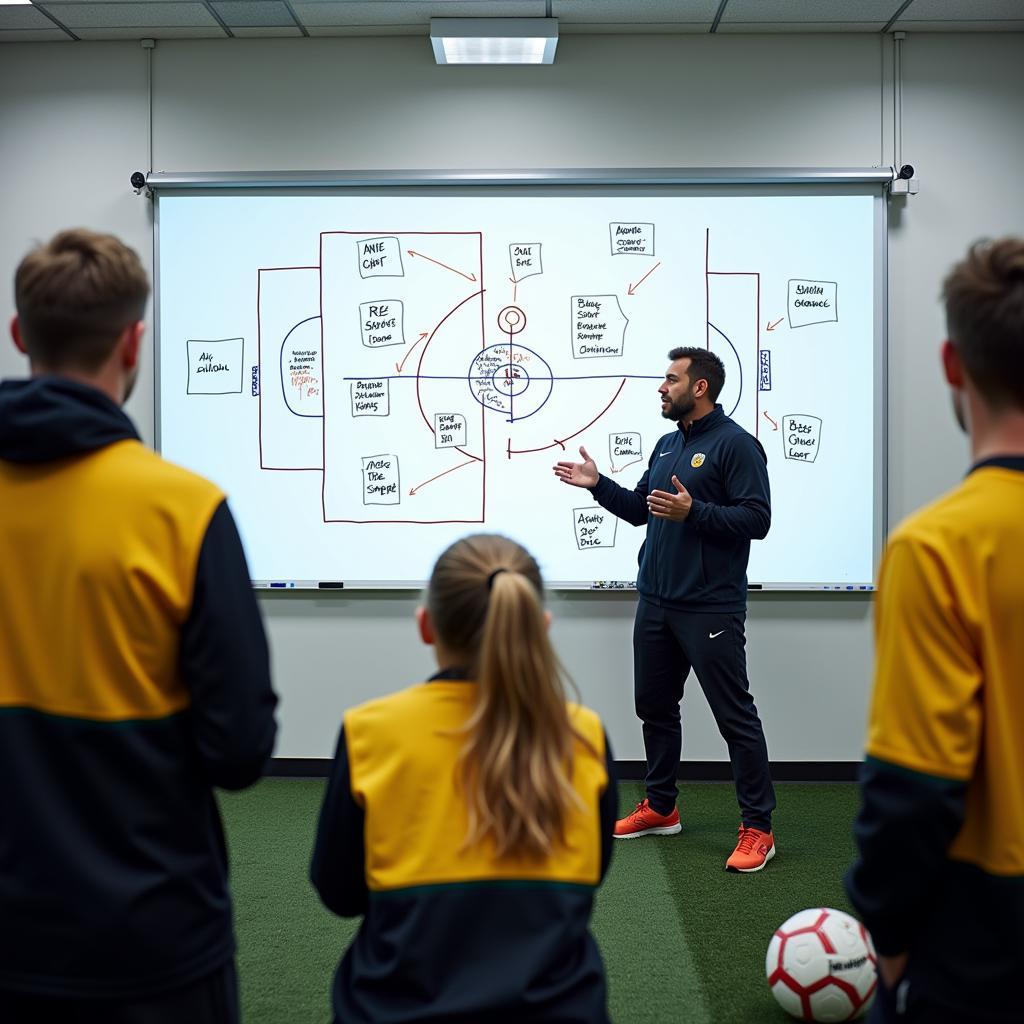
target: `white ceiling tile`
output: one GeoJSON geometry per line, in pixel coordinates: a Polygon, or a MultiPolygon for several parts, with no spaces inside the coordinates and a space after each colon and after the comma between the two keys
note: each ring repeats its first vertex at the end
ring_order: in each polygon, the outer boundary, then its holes
{"type": "Polygon", "coordinates": [[[165,26],[82,28],[75,28],[75,33],[80,39],[93,41],[150,38],[159,39],[224,39],[228,38],[221,27],[214,22],[212,26],[165,26]]]}
{"type": "Polygon", "coordinates": [[[915,0],[900,17],[899,23],[906,22],[909,29],[911,23],[922,21],[976,22],[993,21],[1024,21],[1024,0],[971,0],[967,3],[962,0],[915,0]]]}
{"type": "Polygon", "coordinates": [[[217,22],[201,2],[167,2],[163,0],[153,0],[142,2],[137,2],[49,3],[42,5],[65,25],[76,32],[80,28],[108,28],[183,27],[217,26],[217,22]]]}
{"type": "MultiPolygon", "coordinates": [[[[65,9],[79,7],[94,6],[98,3],[107,4],[125,4],[146,5],[150,0],[32,0],[34,6],[39,8],[52,9],[55,14],[59,14],[60,9],[65,9]]],[[[164,0],[173,3],[184,2],[184,0],[164,0]]],[[[202,0],[195,0],[196,3],[202,0]]]]}
{"type": "Polygon", "coordinates": [[[708,34],[713,22],[675,22],[671,23],[659,22],[596,22],[564,21],[560,20],[559,29],[560,36],[596,34],[671,34],[675,35],[690,34],[708,34]]]}
{"type": "MultiPolygon", "coordinates": [[[[387,25],[359,24],[361,25],[334,25],[318,26],[306,25],[307,31],[311,37],[330,37],[334,38],[350,36],[369,37],[374,36],[415,36],[427,37],[429,32],[428,24],[409,24],[387,25]]],[[[431,46],[428,39],[426,46],[431,46]]]]}
{"type": "Polygon", "coordinates": [[[620,0],[553,0],[552,14],[566,24],[587,23],[619,24],[632,26],[642,24],[669,26],[695,24],[710,28],[719,7],[719,0],[634,0],[627,2],[620,0]]]}
{"type": "Polygon", "coordinates": [[[546,10],[544,0],[500,0],[493,2],[486,0],[446,0],[431,2],[424,0],[325,0],[319,3],[308,0],[293,0],[292,7],[300,21],[312,32],[315,27],[371,25],[417,25],[428,26],[431,17],[543,17],[546,10]]]}
{"type": "Polygon", "coordinates": [[[0,30],[54,29],[58,27],[39,10],[31,6],[15,5],[0,5],[0,30]]]}
{"type": "Polygon", "coordinates": [[[742,22],[726,24],[724,20],[719,25],[717,30],[718,34],[815,33],[880,33],[886,23],[881,21],[871,22],[786,22],[782,23],[768,22],[742,22]]]}
{"type": "MultiPolygon", "coordinates": [[[[710,30],[722,0],[417,0],[290,0],[295,16],[312,36],[426,34],[431,17],[544,17],[549,9],[559,19],[562,35],[703,33],[710,30]]],[[[35,6],[0,5],[0,42],[68,38],[45,14],[47,10],[70,31],[84,39],[181,38],[227,38],[222,28],[201,0],[36,0],[35,6]]],[[[723,33],[878,32],[888,24],[904,0],[727,0],[717,31],[723,33]]],[[[891,28],[912,31],[1024,31],[1024,0],[914,0],[891,28]]],[[[211,7],[237,37],[301,36],[285,0],[211,0],[211,7]]]]}
{"type": "Polygon", "coordinates": [[[233,31],[235,27],[295,27],[295,20],[282,0],[212,0],[210,6],[214,11],[233,31]]]}
{"type": "Polygon", "coordinates": [[[951,21],[947,20],[939,21],[908,21],[901,18],[893,25],[891,29],[918,33],[927,32],[1024,32],[1024,20],[951,21]]]}
{"type": "Polygon", "coordinates": [[[238,38],[279,37],[302,37],[302,30],[292,22],[292,26],[239,26],[230,26],[232,34],[238,38]]]}
{"type": "Polygon", "coordinates": [[[827,24],[831,23],[851,25],[867,22],[885,25],[900,7],[902,0],[728,0],[719,27],[720,31],[724,25],[768,23],[783,25],[827,24]]]}
{"type": "Polygon", "coordinates": [[[72,38],[60,29],[54,26],[52,22],[47,22],[51,25],[51,29],[40,29],[6,30],[0,27],[0,43],[33,42],[51,42],[62,41],[73,42],[72,38]]]}

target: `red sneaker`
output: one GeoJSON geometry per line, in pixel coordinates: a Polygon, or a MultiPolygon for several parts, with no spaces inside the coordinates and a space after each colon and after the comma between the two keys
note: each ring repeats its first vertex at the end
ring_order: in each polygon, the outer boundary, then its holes
{"type": "Polygon", "coordinates": [[[671,835],[682,831],[678,809],[674,807],[669,815],[661,815],[651,808],[648,800],[644,799],[629,816],[617,821],[613,837],[620,839],[629,839],[649,835],[671,835]]]}
{"type": "Polygon", "coordinates": [[[761,870],[775,856],[775,845],[772,833],[746,827],[741,824],[738,831],[738,842],[732,854],[726,862],[726,871],[748,873],[761,870]]]}

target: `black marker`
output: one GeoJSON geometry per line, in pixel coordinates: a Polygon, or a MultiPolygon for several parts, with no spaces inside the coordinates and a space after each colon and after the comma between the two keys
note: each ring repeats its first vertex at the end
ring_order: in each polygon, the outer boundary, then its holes
{"type": "Polygon", "coordinates": [[[345,584],[341,581],[320,581],[317,585],[319,589],[337,590],[344,589],[345,584]]]}

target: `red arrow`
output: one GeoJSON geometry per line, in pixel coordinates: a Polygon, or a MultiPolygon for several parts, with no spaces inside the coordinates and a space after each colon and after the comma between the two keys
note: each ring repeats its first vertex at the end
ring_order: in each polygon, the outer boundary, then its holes
{"type": "Polygon", "coordinates": [[[401,363],[395,363],[396,371],[400,374],[404,366],[404,364],[415,349],[421,342],[430,335],[426,332],[421,332],[417,341],[407,352],[401,363]]]}
{"type": "Polygon", "coordinates": [[[472,282],[477,282],[476,274],[466,274],[442,262],[410,249],[411,250],[407,250],[409,256],[418,256],[425,259],[461,276],[472,282]]]}
{"type": "Polygon", "coordinates": [[[630,284],[627,290],[627,294],[631,296],[635,293],[635,289],[639,287],[647,277],[655,271],[661,264],[660,261],[652,267],[636,284],[630,284]]]}
{"type": "Polygon", "coordinates": [[[785,317],[781,317],[773,323],[769,323],[765,326],[767,331],[773,331],[782,321],[785,317]]]}
{"type": "Polygon", "coordinates": [[[773,430],[778,431],[778,425],[777,421],[772,420],[768,415],[767,411],[764,411],[763,414],[766,419],[772,424],[773,430]]]}
{"type": "Polygon", "coordinates": [[[415,496],[417,492],[428,484],[454,471],[469,465],[479,460],[474,458],[468,460],[441,473],[411,488],[409,492],[409,496],[415,496]]]}

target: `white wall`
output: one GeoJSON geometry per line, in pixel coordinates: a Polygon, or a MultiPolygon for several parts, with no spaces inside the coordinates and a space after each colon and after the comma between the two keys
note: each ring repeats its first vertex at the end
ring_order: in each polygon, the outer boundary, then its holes
{"type": "MultiPolygon", "coordinates": [[[[646,166],[868,166],[893,162],[887,77],[890,42],[873,35],[771,36],[566,36],[553,68],[436,68],[425,38],[161,41],[154,55],[154,168],[160,170],[243,170],[351,168],[520,168],[646,166]]],[[[904,49],[904,158],[918,165],[922,194],[892,204],[890,225],[889,488],[891,521],[955,483],[966,465],[966,446],[952,422],[935,355],[943,328],[936,294],[944,271],[977,235],[1024,231],[1024,135],[1019,128],[1024,89],[1024,34],[909,36],[904,49]]],[[[146,55],[134,42],[0,45],[0,280],[7,281],[29,244],[66,225],[85,224],[117,232],[151,259],[151,210],[127,185],[130,171],[147,168],[146,55]]],[[[751,677],[774,760],[853,760],[860,755],[870,673],[870,603],[862,597],[763,595],[752,597],[747,631],[751,677]]],[[[277,684],[283,698],[279,756],[328,756],[343,707],[424,676],[430,653],[413,641],[413,596],[398,594],[260,595],[272,640],[277,684]]],[[[585,697],[606,719],[618,757],[642,758],[640,732],[632,713],[630,636],[633,601],[623,595],[553,594],[556,644],[585,697]]],[[[726,752],[693,681],[686,702],[686,758],[720,760],[726,752]]],[[[128,408],[148,440],[153,436],[152,362],[128,408]]],[[[0,348],[0,375],[25,372],[13,348],[0,348]]],[[[0,293],[0,315],[13,313],[9,286],[0,293]]]]}

